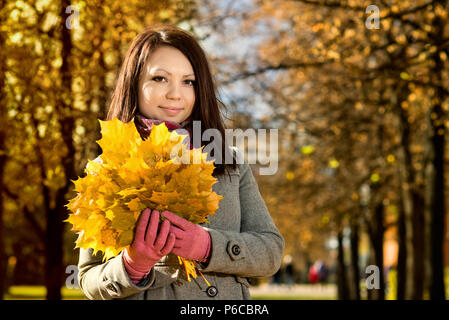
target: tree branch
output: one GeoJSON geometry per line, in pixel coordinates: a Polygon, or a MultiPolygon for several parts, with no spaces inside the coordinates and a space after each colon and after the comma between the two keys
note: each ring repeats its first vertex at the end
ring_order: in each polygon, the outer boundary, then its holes
{"type": "Polygon", "coordinates": [[[318,62],[303,62],[292,64],[284,64],[282,63],[277,66],[269,66],[257,69],[254,71],[244,71],[229,79],[224,81],[220,81],[220,85],[227,85],[233,82],[252,77],[270,71],[282,70],[291,69],[302,68],[313,67],[317,67],[325,65],[334,62],[332,59],[328,61],[318,62]]]}
{"type": "Polygon", "coordinates": [[[320,6],[323,6],[331,8],[338,8],[351,10],[358,11],[365,11],[367,7],[357,6],[351,6],[346,3],[342,3],[340,0],[334,1],[326,1],[328,0],[323,1],[303,0],[294,0],[305,4],[320,6]]]}
{"type": "MultiPolygon", "coordinates": [[[[334,8],[338,8],[355,11],[361,11],[365,12],[366,8],[365,6],[352,6],[347,4],[340,1],[330,1],[326,0],[322,1],[306,0],[294,0],[306,4],[334,8]]],[[[437,0],[432,0],[426,3],[403,11],[394,13],[391,12],[385,15],[380,17],[380,19],[393,18],[399,18],[405,15],[417,12],[421,10],[425,9],[429,6],[433,5],[439,1],[437,0]]]]}

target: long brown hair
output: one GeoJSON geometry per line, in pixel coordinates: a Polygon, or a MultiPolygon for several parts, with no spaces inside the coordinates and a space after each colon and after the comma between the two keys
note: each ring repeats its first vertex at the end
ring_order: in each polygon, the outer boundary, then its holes
{"type": "MultiPolygon", "coordinates": [[[[126,123],[132,120],[138,111],[138,94],[139,90],[138,83],[141,72],[146,61],[155,50],[161,46],[168,45],[178,49],[188,58],[193,68],[196,80],[194,88],[195,92],[195,102],[191,117],[192,121],[201,120],[201,136],[206,129],[217,129],[221,135],[221,155],[214,155],[215,158],[221,156],[221,164],[216,161],[214,175],[222,174],[231,168],[236,169],[236,156],[232,154],[232,164],[225,164],[226,154],[231,152],[224,142],[225,132],[225,126],[221,116],[221,109],[227,107],[216,97],[216,86],[211,73],[207,57],[200,45],[192,35],[176,26],[163,24],[157,24],[145,28],[133,41],[129,47],[118,75],[114,89],[110,98],[110,103],[106,120],[118,119],[126,123]]],[[[203,147],[207,142],[201,141],[203,147]]]]}

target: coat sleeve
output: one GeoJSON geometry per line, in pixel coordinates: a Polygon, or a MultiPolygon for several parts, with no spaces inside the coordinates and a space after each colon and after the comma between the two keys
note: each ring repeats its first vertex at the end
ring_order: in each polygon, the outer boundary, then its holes
{"type": "Polygon", "coordinates": [[[284,239],[276,227],[272,219],[265,203],[261,195],[256,181],[249,165],[245,161],[240,168],[240,181],[239,190],[241,213],[241,227],[240,232],[206,228],[210,233],[212,241],[212,250],[209,263],[203,269],[204,272],[216,272],[236,275],[242,277],[264,277],[273,275],[279,270],[284,248],[284,239]]]}
{"type": "Polygon", "coordinates": [[[78,276],[80,288],[87,297],[92,300],[107,300],[121,298],[125,298],[148,289],[153,285],[155,278],[154,267],[151,271],[148,276],[136,285],[132,282],[127,273],[123,262],[122,253],[102,263],[102,255],[99,251],[96,255],[93,255],[93,249],[80,249],[78,268],[79,271],[78,276]]]}

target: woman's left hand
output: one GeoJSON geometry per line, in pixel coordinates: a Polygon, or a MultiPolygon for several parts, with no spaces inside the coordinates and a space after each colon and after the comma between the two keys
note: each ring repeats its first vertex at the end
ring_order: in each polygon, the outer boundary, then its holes
{"type": "Polygon", "coordinates": [[[172,253],[189,260],[195,260],[203,262],[207,261],[209,257],[211,248],[211,240],[209,232],[200,226],[192,223],[181,217],[169,211],[164,211],[161,215],[172,223],[171,224],[169,232],[174,234],[176,238],[172,253]]]}

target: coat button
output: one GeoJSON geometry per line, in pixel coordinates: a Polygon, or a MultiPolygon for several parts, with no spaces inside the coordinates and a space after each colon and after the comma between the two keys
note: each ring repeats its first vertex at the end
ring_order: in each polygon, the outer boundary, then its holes
{"type": "Polygon", "coordinates": [[[209,286],[206,291],[207,295],[210,297],[215,297],[218,293],[218,289],[214,286],[209,286]]]}
{"type": "Polygon", "coordinates": [[[231,251],[232,249],[232,253],[235,255],[239,255],[241,251],[240,247],[237,245],[233,245],[231,251]]]}

